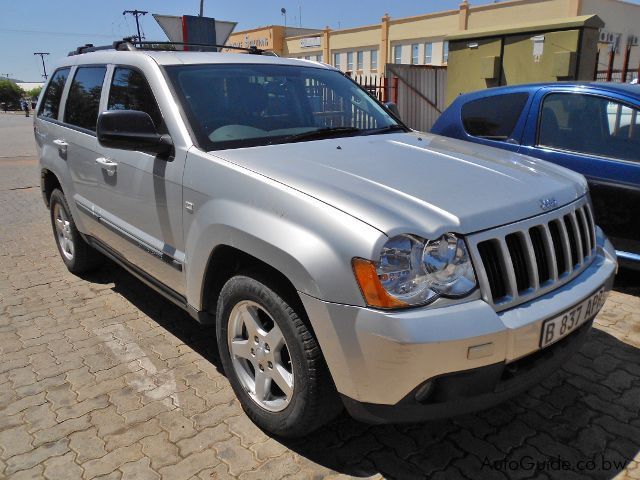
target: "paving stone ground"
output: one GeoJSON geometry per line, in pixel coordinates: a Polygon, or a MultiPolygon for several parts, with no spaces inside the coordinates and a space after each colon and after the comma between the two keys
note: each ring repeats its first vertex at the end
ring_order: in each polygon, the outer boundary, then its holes
{"type": "MultiPolygon", "coordinates": [[[[640,275],[626,272],[620,277],[583,349],[563,369],[530,391],[494,409],[449,420],[402,426],[368,426],[343,416],[321,430],[297,441],[282,441],[265,435],[245,417],[221,369],[211,329],[200,328],[187,315],[111,263],[95,273],[81,278],[68,273],[59,259],[39,190],[36,161],[27,155],[0,158],[0,478],[93,479],[227,479],[308,479],[357,477],[470,479],[517,478],[547,479],[614,478],[640,479],[640,275]]],[[[11,138],[0,131],[0,156],[11,138]]]]}

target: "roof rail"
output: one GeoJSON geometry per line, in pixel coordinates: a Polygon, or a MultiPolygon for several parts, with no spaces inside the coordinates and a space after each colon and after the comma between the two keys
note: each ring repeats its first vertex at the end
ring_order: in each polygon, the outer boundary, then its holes
{"type": "Polygon", "coordinates": [[[199,52],[222,49],[238,50],[246,52],[250,54],[278,56],[273,52],[260,49],[254,46],[248,47],[240,47],[227,45],[207,44],[197,44],[185,42],[181,42],[159,41],[155,42],[151,41],[140,41],[135,39],[135,37],[126,37],[121,40],[115,41],[110,45],[100,46],[95,46],[92,44],[85,44],[68,53],[68,56],[72,56],[92,52],[106,50],[129,51],[141,50],[154,51],[173,50],[168,47],[181,47],[186,50],[199,52]]]}

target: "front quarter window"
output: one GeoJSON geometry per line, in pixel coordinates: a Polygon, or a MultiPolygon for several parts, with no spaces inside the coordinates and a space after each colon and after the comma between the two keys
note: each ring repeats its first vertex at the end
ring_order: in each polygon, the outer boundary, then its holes
{"type": "Polygon", "coordinates": [[[504,141],[510,139],[529,96],[526,92],[490,96],[471,101],[463,105],[461,111],[462,122],[465,130],[469,135],[489,140],[504,141]]]}
{"type": "Polygon", "coordinates": [[[233,64],[206,64],[173,66],[165,67],[187,115],[200,147],[207,151],[231,148],[236,148],[283,143],[304,138],[306,133],[323,132],[344,135],[355,135],[389,131],[389,127],[403,128],[374,100],[356,84],[337,71],[323,68],[287,65],[233,64]]]}

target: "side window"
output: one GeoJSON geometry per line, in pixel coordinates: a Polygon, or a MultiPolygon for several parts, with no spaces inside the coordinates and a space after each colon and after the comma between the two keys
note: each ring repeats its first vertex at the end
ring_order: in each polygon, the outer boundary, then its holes
{"type": "Polygon", "coordinates": [[[77,69],[71,85],[66,105],[64,119],[65,123],[77,126],[88,130],[95,131],[103,82],[106,71],[106,67],[81,67],[77,69]]]}
{"type": "Polygon", "coordinates": [[[58,70],[54,73],[46,90],[37,116],[55,119],[57,119],[59,111],[60,103],[65,84],[71,68],[64,68],[58,70]]]}
{"type": "Polygon", "coordinates": [[[516,93],[491,96],[472,101],[462,106],[462,121],[465,131],[470,135],[482,138],[501,141],[509,140],[528,98],[528,92],[516,93]]]}
{"type": "Polygon", "coordinates": [[[150,115],[156,127],[160,131],[163,127],[162,116],[154,96],[146,79],[142,73],[135,69],[124,67],[117,67],[114,72],[109,93],[107,110],[135,110],[142,111],[150,115]]]}
{"type": "Polygon", "coordinates": [[[640,161],[640,115],[638,109],[611,99],[596,96],[570,93],[548,94],[544,99],[540,117],[538,137],[538,145],[542,146],[605,157],[636,161],[640,161]]]}

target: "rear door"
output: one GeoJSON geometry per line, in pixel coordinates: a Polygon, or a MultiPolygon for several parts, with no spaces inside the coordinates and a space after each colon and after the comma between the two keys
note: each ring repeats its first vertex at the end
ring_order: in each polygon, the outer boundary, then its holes
{"type": "Polygon", "coordinates": [[[96,136],[96,125],[107,68],[105,65],[88,65],[75,67],[71,73],[71,81],[63,111],[61,113],[63,123],[62,134],[58,139],[61,152],[65,152],[68,168],[73,189],[72,198],[67,200],[73,202],[82,217],[84,233],[100,238],[104,232],[104,228],[92,213],[95,209],[95,201],[98,182],[98,171],[95,160],[98,155],[98,144],[96,136]]]}
{"type": "MultiPolygon", "coordinates": [[[[100,212],[102,222],[109,226],[108,243],[117,249],[118,254],[180,295],[184,292],[184,251],[182,229],[182,177],[185,157],[183,153],[168,157],[162,157],[152,153],[106,148],[98,145],[96,157],[102,162],[97,164],[98,172],[95,203],[100,212]]],[[[104,110],[138,110],[149,114],[159,132],[171,134],[152,89],[143,71],[133,66],[114,65],[108,76],[108,90],[105,95],[104,110]]]]}
{"type": "Polygon", "coordinates": [[[609,237],[618,251],[640,254],[640,183],[640,115],[637,103],[623,97],[606,95],[598,91],[586,91],[582,88],[580,92],[573,90],[558,90],[539,92],[527,122],[526,132],[521,152],[564,166],[585,175],[589,181],[597,222],[609,237]]]}

